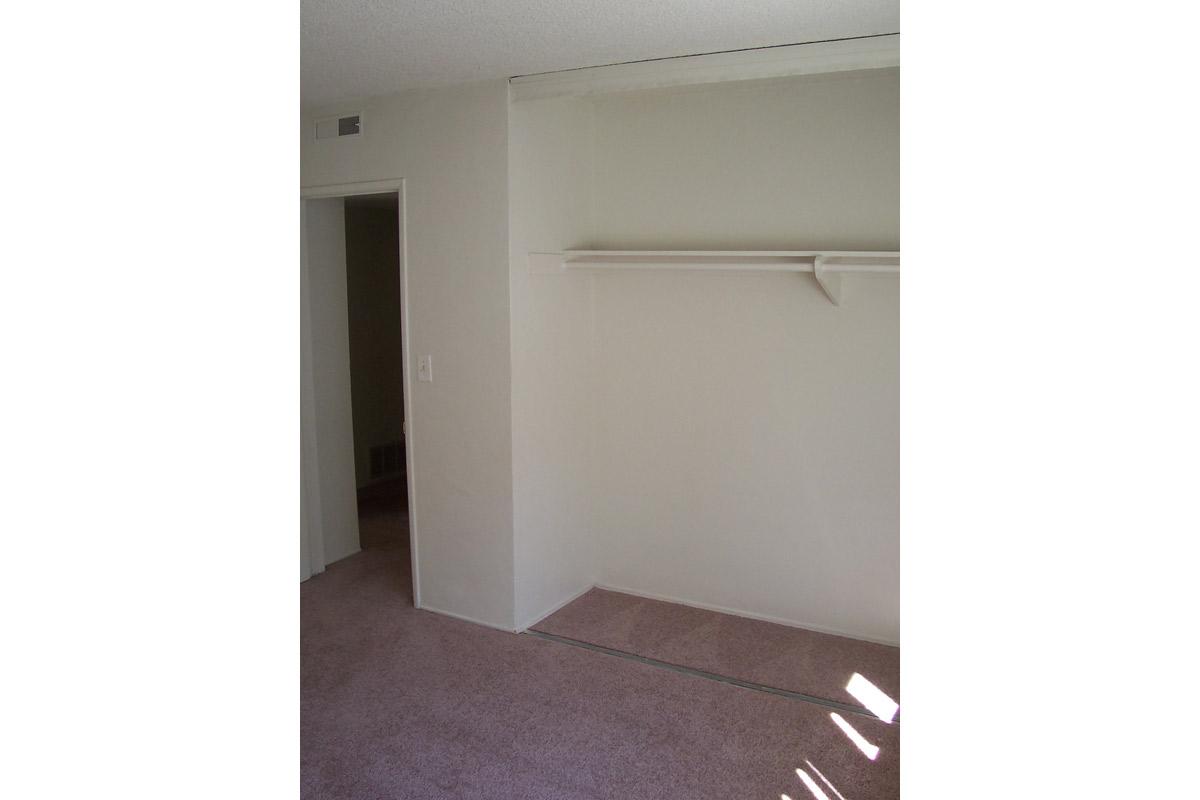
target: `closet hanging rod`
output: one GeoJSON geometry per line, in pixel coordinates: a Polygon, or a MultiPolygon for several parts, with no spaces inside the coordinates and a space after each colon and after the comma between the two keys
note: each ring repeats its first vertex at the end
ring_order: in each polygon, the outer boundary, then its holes
{"type": "Polygon", "coordinates": [[[569,250],[562,252],[559,267],[565,269],[744,270],[812,273],[819,258],[823,262],[825,271],[886,274],[899,272],[899,253],[888,251],[629,251],[569,250]]]}
{"type": "Polygon", "coordinates": [[[894,258],[899,256],[899,251],[849,251],[827,250],[778,251],[772,250],[734,250],[720,251],[698,250],[598,250],[571,249],[562,251],[562,255],[570,257],[641,256],[681,257],[696,256],[721,256],[754,258],[763,257],[813,257],[820,255],[843,257],[863,257],[894,258]]]}
{"type": "Polygon", "coordinates": [[[840,305],[842,298],[842,276],[850,274],[872,274],[899,275],[900,252],[895,251],[783,251],[568,250],[559,252],[529,253],[530,272],[543,274],[577,270],[603,271],[612,270],[645,270],[781,272],[811,273],[835,305],[840,305]]]}
{"type": "MultiPolygon", "coordinates": [[[[814,273],[814,261],[799,261],[776,263],[713,260],[675,262],[653,261],[564,261],[561,268],[571,270],[620,270],[625,269],[648,270],[701,270],[814,273]]],[[[891,264],[826,263],[825,270],[831,272],[881,274],[897,274],[900,266],[891,264]]]]}

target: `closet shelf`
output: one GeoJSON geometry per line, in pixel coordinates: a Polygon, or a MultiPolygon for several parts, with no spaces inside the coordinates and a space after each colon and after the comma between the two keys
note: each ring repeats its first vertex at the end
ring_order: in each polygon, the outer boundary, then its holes
{"type": "Polygon", "coordinates": [[[571,270],[618,270],[641,269],[664,270],[703,270],[812,273],[820,286],[835,305],[841,305],[843,276],[850,274],[899,274],[899,252],[878,251],[656,251],[614,250],[568,250],[555,253],[530,253],[530,268],[532,273],[547,273],[571,270]]]}

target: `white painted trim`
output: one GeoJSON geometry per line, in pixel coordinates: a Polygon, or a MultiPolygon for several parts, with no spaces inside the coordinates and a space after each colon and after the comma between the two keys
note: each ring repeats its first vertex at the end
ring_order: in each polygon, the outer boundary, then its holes
{"type": "Polygon", "coordinates": [[[307,533],[309,556],[309,577],[324,571],[326,566],[320,491],[320,462],[315,431],[315,386],[313,381],[312,360],[311,302],[309,296],[309,268],[307,248],[307,204],[302,197],[300,206],[301,218],[301,335],[302,339],[301,368],[301,450],[302,456],[301,491],[305,493],[305,510],[308,516],[307,533]],[[305,337],[309,340],[307,344],[308,360],[304,363],[305,337]]]}
{"type": "Polygon", "coordinates": [[[893,640],[877,637],[865,636],[828,627],[721,606],[693,601],[670,596],[653,594],[607,584],[597,584],[594,588],[626,594],[641,598],[673,603],[705,610],[793,627],[819,633],[829,634],[862,641],[896,647],[900,644],[893,640]]]}
{"type": "Polygon", "coordinates": [[[518,625],[516,632],[523,632],[531,628],[571,603],[580,598],[596,587],[589,585],[581,590],[573,594],[564,600],[556,604],[549,609],[538,615],[528,623],[518,625]]]}
{"type": "MultiPolygon", "coordinates": [[[[348,183],[301,186],[301,200],[396,192],[399,196],[399,203],[401,287],[402,364],[404,391],[405,440],[411,568],[414,608],[422,608],[420,600],[419,541],[415,478],[416,470],[414,447],[416,425],[412,412],[411,347],[408,279],[409,267],[407,240],[407,209],[406,182],[403,177],[380,180],[348,183]]],[[[312,552],[324,553],[324,540],[321,531],[317,528],[309,539],[312,552]]],[[[308,236],[302,213],[301,236],[308,236]]],[[[324,569],[324,555],[321,556],[321,570],[314,570],[314,574],[324,569]]],[[[319,464],[314,464],[314,468],[319,482],[319,464]]],[[[301,390],[313,390],[311,384],[301,390]]]]}
{"type": "Polygon", "coordinates": [[[515,629],[498,624],[482,620],[465,615],[425,605],[421,607],[423,610],[462,621],[471,623],[507,633],[516,633],[515,629]]]}
{"type": "Polygon", "coordinates": [[[404,184],[404,178],[393,178],[378,180],[348,183],[301,186],[301,197],[305,199],[328,198],[394,192],[401,192],[404,184]]]}
{"type": "Polygon", "coordinates": [[[399,183],[399,205],[401,285],[402,368],[404,416],[404,435],[406,462],[406,471],[412,590],[414,608],[421,608],[420,594],[419,545],[418,538],[414,432],[416,427],[413,422],[412,405],[412,370],[409,299],[409,266],[407,242],[407,210],[406,183],[402,178],[399,183]]]}
{"type": "Polygon", "coordinates": [[[899,33],[880,36],[655,60],[515,77],[510,80],[512,102],[570,95],[583,95],[718,82],[758,79],[847,71],[898,67],[900,63],[899,33]]]}

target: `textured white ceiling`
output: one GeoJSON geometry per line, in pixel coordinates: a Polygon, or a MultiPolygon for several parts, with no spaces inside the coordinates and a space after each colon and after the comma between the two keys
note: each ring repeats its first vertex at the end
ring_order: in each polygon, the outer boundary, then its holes
{"type": "Polygon", "coordinates": [[[647,59],[899,32],[899,0],[302,0],[301,105],[310,108],[344,100],[440,85],[647,59]]]}

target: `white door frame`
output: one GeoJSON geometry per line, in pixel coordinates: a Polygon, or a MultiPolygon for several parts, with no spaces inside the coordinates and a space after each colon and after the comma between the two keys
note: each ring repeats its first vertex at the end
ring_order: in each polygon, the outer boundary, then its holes
{"type": "MultiPolygon", "coordinates": [[[[360,195],[396,192],[399,196],[401,296],[402,358],[404,419],[411,568],[414,606],[420,608],[417,510],[415,484],[415,427],[412,411],[411,351],[407,240],[405,178],[388,179],[364,182],[301,186],[301,200],[346,197],[360,195]]],[[[310,550],[312,554],[324,554],[320,515],[309,516],[310,550]]],[[[313,460],[305,477],[312,486],[320,486],[319,465],[313,460]]],[[[310,375],[308,385],[302,387],[302,391],[315,392],[310,375]]],[[[307,236],[302,213],[301,237],[307,236]]],[[[301,343],[311,351],[312,342],[301,343]]],[[[303,431],[302,436],[312,435],[303,431]]]]}

